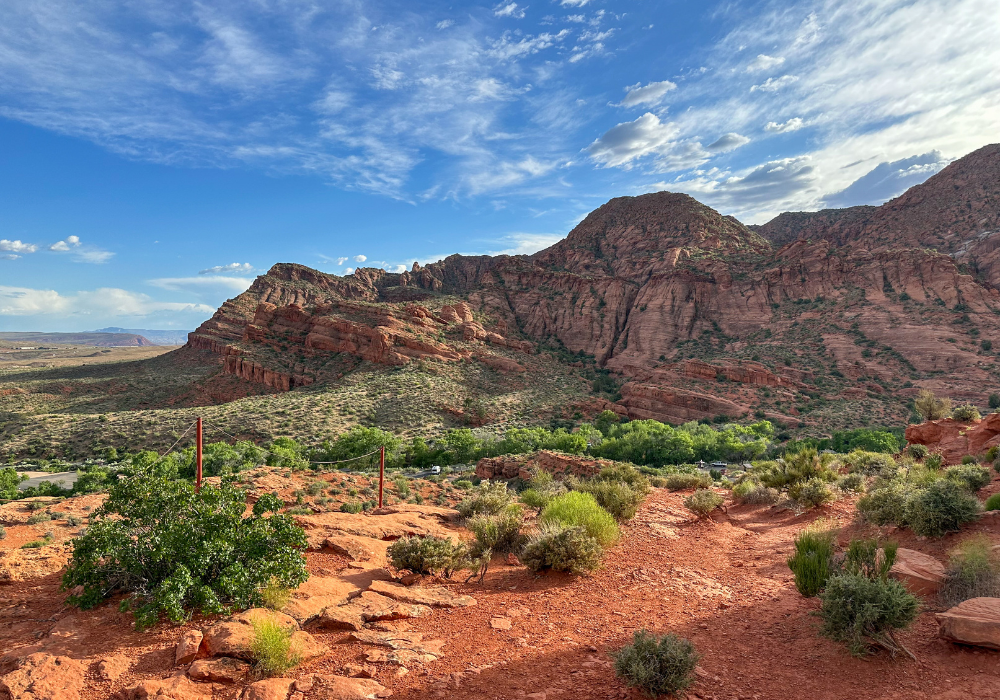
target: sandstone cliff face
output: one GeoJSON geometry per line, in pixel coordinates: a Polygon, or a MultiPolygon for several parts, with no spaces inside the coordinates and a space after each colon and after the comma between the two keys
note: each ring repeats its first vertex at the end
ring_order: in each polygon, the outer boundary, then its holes
{"type": "Polygon", "coordinates": [[[1000,147],[991,145],[949,166],[930,180],[883,206],[782,215],[764,226],[748,228],[684,195],[665,192],[614,199],[590,214],[564,240],[532,256],[456,256],[399,274],[365,268],[343,279],[296,265],[277,265],[242,295],[228,302],[192,336],[192,345],[244,359],[226,361],[227,372],[289,388],[309,383],[308,359],[344,353],[372,362],[396,366],[413,360],[478,361],[515,374],[525,369],[510,352],[533,352],[535,340],[589,356],[624,380],[619,405],[629,416],[677,421],[748,413],[796,417],[808,401],[881,400],[925,386],[963,400],[981,400],[1000,379],[995,356],[982,341],[1000,344],[1000,147]],[[253,348],[271,344],[294,356],[279,367],[253,355],[253,348]],[[419,304],[399,299],[427,299],[419,304]]]}
{"type": "Polygon", "coordinates": [[[905,436],[908,444],[918,444],[927,446],[932,452],[941,454],[945,464],[958,464],[965,455],[982,456],[989,448],[1000,444],[1000,414],[992,412],[979,421],[962,422],[951,419],[930,421],[917,425],[911,425],[907,427],[905,436]]]}

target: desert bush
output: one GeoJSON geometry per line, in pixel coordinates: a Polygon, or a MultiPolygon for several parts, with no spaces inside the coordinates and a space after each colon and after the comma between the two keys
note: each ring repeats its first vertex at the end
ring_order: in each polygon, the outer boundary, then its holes
{"type": "Polygon", "coordinates": [[[987,511],[1000,510],[1000,493],[991,495],[986,501],[983,509],[987,511]]]}
{"type": "Polygon", "coordinates": [[[712,483],[710,476],[699,474],[682,474],[671,474],[666,477],[666,488],[673,491],[699,489],[700,488],[708,488],[712,483]]]}
{"type": "Polygon", "coordinates": [[[267,584],[260,589],[260,594],[263,606],[271,610],[280,611],[286,606],[290,599],[292,590],[276,579],[272,578],[267,584]]]}
{"type": "Polygon", "coordinates": [[[398,476],[393,480],[399,497],[404,499],[408,498],[411,492],[409,481],[406,477],[398,476]]]}
{"type": "Polygon", "coordinates": [[[789,496],[800,505],[809,508],[814,508],[834,500],[836,498],[830,486],[821,478],[815,477],[803,482],[799,482],[793,485],[789,490],[789,496]]]}
{"type": "Polygon", "coordinates": [[[68,526],[72,526],[73,527],[81,525],[83,521],[80,517],[73,515],[68,515],[66,518],[66,522],[68,526]]]}
{"type": "Polygon", "coordinates": [[[899,582],[893,579],[873,578],[851,573],[841,573],[832,576],[827,580],[825,588],[819,595],[821,602],[820,615],[823,621],[823,634],[833,640],[845,643],[853,655],[862,656],[868,654],[875,645],[888,649],[894,654],[904,648],[893,636],[894,630],[905,629],[915,620],[919,610],[919,600],[899,582]]]}
{"type": "Polygon", "coordinates": [[[420,574],[442,575],[449,579],[455,571],[465,568],[469,549],[463,544],[454,542],[450,539],[433,536],[423,537],[403,537],[394,541],[387,549],[387,554],[393,566],[399,570],[407,570],[420,574]]]}
{"type": "Polygon", "coordinates": [[[919,444],[912,444],[907,447],[908,454],[913,458],[918,460],[922,460],[928,455],[929,451],[925,445],[919,444]]]}
{"type": "Polygon", "coordinates": [[[858,501],[857,510],[864,521],[879,525],[906,525],[906,503],[913,490],[909,485],[901,482],[890,482],[869,492],[858,501]]]}
{"type": "Polygon", "coordinates": [[[886,578],[895,560],[898,548],[898,543],[888,542],[880,546],[877,540],[871,539],[852,539],[845,554],[841,567],[843,571],[871,578],[886,578]]]}
{"type": "Polygon", "coordinates": [[[718,508],[723,504],[724,500],[722,496],[708,489],[701,489],[684,499],[684,506],[694,513],[700,518],[705,518],[713,511],[718,508]]]}
{"type": "Polygon", "coordinates": [[[2,525],[0,525],[0,540],[1,540],[5,539],[7,534],[6,531],[5,527],[2,525]]]}
{"type": "Polygon", "coordinates": [[[578,490],[592,494],[598,504],[610,513],[619,522],[630,520],[634,517],[648,490],[648,482],[643,481],[646,490],[640,490],[642,486],[634,486],[623,481],[592,480],[579,485],[578,490]]]}
{"type": "Polygon", "coordinates": [[[941,478],[924,489],[919,489],[913,492],[906,501],[905,517],[907,525],[919,536],[938,537],[950,532],[959,531],[962,525],[978,518],[980,503],[962,487],[953,481],[941,478]]]}
{"type": "Polygon", "coordinates": [[[804,530],[794,541],[795,552],[786,562],[794,574],[796,587],[803,596],[810,597],[817,595],[824,586],[833,568],[834,534],[828,531],[804,530]]]}
{"type": "Polygon", "coordinates": [[[962,457],[960,461],[960,465],[971,465],[979,463],[978,459],[972,455],[967,454],[962,457]]]}
{"type": "Polygon", "coordinates": [[[453,482],[453,486],[458,489],[465,490],[472,489],[473,485],[472,481],[467,479],[458,479],[453,482]]]}
{"type": "Polygon", "coordinates": [[[4,467],[0,469],[0,499],[14,499],[19,498],[18,485],[22,480],[22,474],[18,473],[13,467],[4,467]]]}
{"type": "Polygon", "coordinates": [[[936,453],[927,455],[927,456],[924,460],[924,464],[928,469],[935,470],[940,469],[943,463],[943,456],[936,453]]]}
{"type": "Polygon", "coordinates": [[[666,488],[668,484],[668,481],[666,477],[658,476],[654,476],[650,478],[650,483],[652,487],[659,488],[666,488]]]}
{"type": "Polygon", "coordinates": [[[851,473],[859,473],[865,476],[875,476],[885,478],[891,478],[898,473],[898,466],[894,458],[888,454],[856,450],[844,457],[844,462],[851,473]]]}
{"type": "Polygon", "coordinates": [[[921,390],[914,401],[914,407],[918,414],[922,416],[925,420],[936,420],[944,418],[951,414],[951,401],[947,398],[938,398],[931,392],[927,390],[921,390]]]}
{"type": "Polygon", "coordinates": [[[981,419],[981,414],[977,407],[971,404],[966,404],[955,407],[952,413],[952,418],[959,421],[966,422],[977,421],[981,419]]]}
{"type": "Polygon", "coordinates": [[[493,515],[499,513],[514,501],[514,494],[507,487],[506,483],[499,481],[484,481],[474,490],[470,496],[457,505],[457,509],[463,517],[468,518],[478,515],[493,515]]]}
{"type": "Polygon", "coordinates": [[[112,595],[129,594],[128,605],[134,611],[137,628],[153,625],[161,612],[174,622],[186,620],[192,607],[210,614],[262,604],[260,589],[274,579],[287,588],[295,588],[308,578],[303,551],[307,545],[305,535],[292,519],[279,513],[282,502],[272,494],[263,494],[245,517],[246,495],[227,478],[219,485],[207,484],[196,494],[193,485],[143,471],[112,484],[104,504],[92,514],[87,533],[73,541],[73,556],[62,579],[66,589],[82,586],[82,593],[69,595],[68,602],[86,609],[94,607],[112,595]]]}
{"type": "Polygon", "coordinates": [[[257,677],[280,677],[301,662],[301,657],[292,649],[292,636],[294,628],[282,625],[275,620],[261,616],[251,620],[254,633],[250,649],[251,654],[256,662],[254,671],[257,677]]]}
{"type": "Polygon", "coordinates": [[[313,496],[317,496],[324,490],[330,486],[327,482],[321,480],[317,480],[309,484],[306,490],[309,495],[313,496]]]}
{"type": "Polygon", "coordinates": [[[593,481],[625,483],[644,496],[648,492],[650,487],[648,478],[642,473],[629,464],[617,463],[612,466],[604,467],[593,479],[593,481]]]}
{"type": "Polygon", "coordinates": [[[1000,448],[996,445],[994,445],[987,449],[987,450],[984,454],[985,461],[989,462],[991,463],[995,461],[1000,453],[1000,448]]]}
{"type": "Polygon", "coordinates": [[[363,504],[355,501],[341,504],[339,511],[347,513],[356,514],[363,512],[364,508],[363,504]]]}
{"type": "Polygon", "coordinates": [[[1000,554],[993,548],[993,544],[989,536],[981,533],[970,537],[961,542],[951,554],[946,578],[939,595],[942,603],[947,607],[951,607],[971,598],[984,597],[1000,597],[1000,554]]]}
{"type": "Polygon", "coordinates": [[[524,520],[524,514],[520,505],[512,502],[499,512],[492,514],[482,514],[471,517],[466,522],[466,527],[475,535],[480,551],[489,550],[493,552],[515,552],[523,545],[524,538],[521,532],[524,520]]]}
{"type": "Polygon", "coordinates": [[[635,632],[631,643],[614,654],[615,675],[631,686],[638,688],[650,696],[672,695],[692,684],[694,680],[694,671],[700,658],[691,641],[669,634],[658,637],[644,629],[635,632]]]}
{"type": "Polygon", "coordinates": [[[832,459],[827,455],[820,455],[815,448],[807,447],[793,453],[786,453],[781,460],[758,464],[754,469],[753,474],[763,485],[778,489],[783,489],[817,478],[830,482],[836,480],[836,475],[829,466],[832,459]]]}
{"type": "Polygon", "coordinates": [[[620,533],[618,526],[613,517],[597,503],[596,499],[591,494],[575,491],[555,497],[545,508],[540,515],[540,523],[549,525],[558,523],[568,527],[582,526],[588,535],[596,539],[605,548],[618,540],[620,533]]]}
{"type": "Polygon", "coordinates": [[[39,511],[32,514],[27,520],[27,524],[32,525],[52,520],[52,516],[48,513],[39,511]]]}
{"type": "Polygon", "coordinates": [[[860,474],[856,473],[852,473],[842,476],[837,482],[838,489],[846,493],[863,493],[865,490],[865,478],[860,474]]]}
{"type": "Polygon", "coordinates": [[[579,574],[597,569],[600,563],[603,550],[598,541],[589,535],[583,527],[567,527],[560,524],[543,525],[538,533],[529,539],[520,557],[523,564],[533,571],[548,569],[579,574]]]}
{"type": "Polygon", "coordinates": [[[969,465],[953,466],[944,471],[946,477],[962,486],[972,493],[976,493],[991,482],[992,477],[988,468],[976,464],[967,464],[969,465]]]}

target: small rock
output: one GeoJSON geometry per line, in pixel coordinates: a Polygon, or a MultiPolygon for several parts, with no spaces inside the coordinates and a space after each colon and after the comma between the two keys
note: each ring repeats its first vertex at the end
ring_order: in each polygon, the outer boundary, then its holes
{"type": "Polygon", "coordinates": [[[944,639],[962,644],[1000,650],[1000,598],[981,597],[967,600],[943,613],[935,614],[939,625],[939,636],[944,639]]]}
{"type": "Polygon", "coordinates": [[[937,594],[946,577],[946,573],[944,565],[934,558],[921,552],[904,548],[898,548],[895,560],[890,570],[890,576],[901,582],[912,593],[916,595],[933,596],[937,594]]]}
{"type": "Polygon", "coordinates": [[[312,690],[314,686],[314,679],[311,675],[295,680],[294,689],[304,693],[312,690]]]}
{"type": "Polygon", "coordinates": [[[249,663],[228,657],[220,657],[212,659],[202,659],[194,661],[188,670],[188,675],[194,680],[225,683],[229,684],[241,682],[248,678],[251,667],[249,663]]]}
{"type": "Polygon", "coordinates": [[[309,700],[373,700],[377,698],[386,697],[392,693],[375,681],[370,679],[350,678],[339,676],[315,674],[316,684],[309,700]]]}
{"type": "Polygon", "coordinates": [[[512,627],[512,622],[509,618],[503,617],[492,617],[490,620],[490,625],[493,629],[502,630],[510,630],[512,627]]]}
{"type": "Polygon", "coordinates": [[[147,680],[130,687],[124,693],[126,700],[145,700],[151,698],[158,698],[162,700],[212,700],[213,686],[194,683],[186,675],[176,675],[166,679],[147,680]]]}
{"type": "Polygon", "coordinates": [[[437,607],[451,608],[472,606],[476,605],[476,600],[469,596],[456,594],[445,586],[409,587],[386,581],[373,581],[369,590],[401,602],[437,607]]]}
{"type": "Polygon", "coordinates": [[[201,645],[202,652],[208,656],[229,656],[252,660],[250,649],[254,636],[252,622],[257,619],[269,619],[287,629],[298,630],[298,624],[295,619],[284,614],[265,609],[255,608],[235,615],[225,621],[217,623],[204,632],[204,638],[201,645]]]}
{"type": "Polygon", "coordinates": [[[287,700],[295,680],[287,678],[270,678],[253,683],[245,689],[240,700],[287,700]]]}
{"type": "Polygon", "coordinates": [[[197,656],[204,634],[199,630],[188,630],[182,636],[178,642],[175,653],[175,665],[181,665],[191,663],[197,656]]]}
{"type": "Polygon", "coordinates": [[[18,668],[0,678],[0,697],[7,697],[18,700],[79,700],[84,687],[85,666],[78,661],[65,656],[56,656],[44,653],[34,653],[23,658],[18,668]]]}
{"type": "Polygon", "coordinates": [[[101,660],[97,665],[97,676],[101,679],[107,681],[114,681],[121,677],[129,668],[130,662],[128,658],[122,655],[115,655],[101,660]]]}
{"type": "Polygon", "coordinates": [[[365,665],[362,666],[351,664],[344,666],[344,672],[347,676],[357,678],[375,678],[375,670],[373,667],[365,665]]]}

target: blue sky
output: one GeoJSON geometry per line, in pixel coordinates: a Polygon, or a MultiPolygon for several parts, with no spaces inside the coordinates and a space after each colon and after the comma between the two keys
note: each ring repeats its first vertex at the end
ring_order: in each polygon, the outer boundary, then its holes
{"type": "Polygon", "coordinates": [[[573,0],[485,3],[254,0],[101,2],[84,0],[8,0],[0,5],[0,330],[81,330],[101,327],[192,328],[276,261],[293,261],[342,275],[360,264],[390,269],[455,253],[531,253],[563,237],[584,215],[611,197],[666,189],[685,192],[748,223],[760,223],[783,211],[880,202],[929,177],[953,159],[1000,138],[1000,19],[995,0],[813,0],[797,2],[716,2],[573,0]]]}

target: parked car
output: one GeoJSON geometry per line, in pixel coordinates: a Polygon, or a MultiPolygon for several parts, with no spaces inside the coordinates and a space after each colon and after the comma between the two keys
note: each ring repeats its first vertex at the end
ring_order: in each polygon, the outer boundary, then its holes
{"type": "Polygon", "coordinates": [[[432,466],[430,470],[432,474],[440,474],[442,470],[441,466],[436,465],[432,466]]]}

